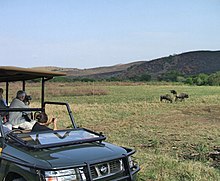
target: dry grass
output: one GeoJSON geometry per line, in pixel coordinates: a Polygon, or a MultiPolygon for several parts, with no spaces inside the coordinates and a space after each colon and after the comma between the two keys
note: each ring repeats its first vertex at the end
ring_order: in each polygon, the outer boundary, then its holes
{"type": "MultiPolygon", "coordinates": [[[[78,84],[49,84],[46,90],[49,92],[55,89],[66,92],[65,95],[58,91],[47,97],[49,99],[69,102],[73,111],[77,124],[84,127],[89,128],[98,132],[102,131],[107,137],[107,141],[123,146],[131,147],[137,150],[136,156],[141,166],[141,170],[139,176],[139,180],[188,181],[203,181],[208,180],[213,181],[220,180],[220,176],[219,169],[212,167],[212,161],[207,154],[220,144],[220,87],[196,87],[176,85],[168,85],[124,84],[100,83],[78,84]],[[170,89],[174,89],[178,92],[186,92],[191,96],[185,101],[171,104],[159,102],[159,95],[169,93],[170,89]],[[91,96],[85,94],[72,96],[72,92],[79,90],[104,90],[108,94],[98,94],[91,96]]],[[[48,107],[48,113],[59,118],[59,127],[68,127],[70,123],[63,108],[48,107]]],[[[29,86],[31,94],[36,92],[37,86],[29,86]]],[[[36,107],[38,103],[33,102],[32,105],[36,107]]]]}
{"type": "Polygon", "coordinates": [[[74,86],[71,84],[64,83],[60,84],[54,83],[50,83],[46,91],[46,95],[50,96],[48,97],[59,96],[86,96],[103,95],[107,95],[108,93],[108,91],[107,90],[100,87],[94,87],[94,85],[80,86],[74,86]]]}

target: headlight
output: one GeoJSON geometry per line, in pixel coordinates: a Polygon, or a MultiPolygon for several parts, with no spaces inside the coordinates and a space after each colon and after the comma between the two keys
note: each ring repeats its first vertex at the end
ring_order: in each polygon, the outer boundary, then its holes
{"type": "Polygon", "coordinates": [[[131,156],[128,157],[129,166],[132,170],[133,166],[134,168],[136,164],[133,157],[131,156]]]}
{"type": "Polygon", "coordinates": [[[82,170],[77,168],[77,169],[58,170],[56,171],[45,171],[45,177],[46,181],[83,181],[85,180],[85,176],[82,170]]]}

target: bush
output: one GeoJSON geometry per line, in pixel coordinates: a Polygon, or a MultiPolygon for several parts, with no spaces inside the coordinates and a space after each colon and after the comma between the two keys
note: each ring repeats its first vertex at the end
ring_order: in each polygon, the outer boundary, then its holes
{"type": "Polygon", "coordinates": [[[130,78],[130,80],[135,81],[150,81],[151,79],[151,75],[150,75],[146,73],[136,76],[130,78]]]}
{"type": "Polygon", "coordinates": [[[158,79],[160,81],[175,82],[179,81],[178,80],[178,77],[184,77],[183,74],[177,71],[173,70],[174,71],[169,71],[161,75],[158,79]]]}
{"type": "Polygon", "coordinates": [[[220,72],[215,72],[217,73],[211,74],[208,78],[208,84],[211,85],[215,85],[219,86],[220,84],[220,72]]]}

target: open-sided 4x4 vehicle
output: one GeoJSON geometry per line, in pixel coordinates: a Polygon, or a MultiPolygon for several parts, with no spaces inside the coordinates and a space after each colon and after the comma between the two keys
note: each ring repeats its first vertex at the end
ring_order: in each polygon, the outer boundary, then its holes
{"type": "Polygon", "coordinates": [[[22,90],[25,90],[26,80],[40,79],[42,83],[41,96],[41,104],[40,108],[27,108],[23,109],[19,108],[0,108],[0,112],[14,112],[21,111],[44,112],[47,104],[63,105],[66,106],[72,126],[71,128],[53,131],[30,132],[32,131],[14,129],[6,133],[4,130],[4,125],[3,121],[0,121],[0,180],[9,181],[90,181],[94,180],[99,181],[104,181],[119,180],[128,181],[135,180],[136,173],[139,171],[139,167],[132,157],[135,151],[131,149],[117,146],[103,141],[107,138],[101,133],[97,133],[87,129],[77,127],[73,116],[69,106],[67,103],[59,102],[45,102],[44,91],[45,82],[55,76],[63,76],[66,74],[50,71],[43,71],[27,68],[10,67],[2,66],[0,69],[0,82],[5,82],[6,96],[6,101],[8,104],[8,97],[9,85],[11,82],[22,81],[22,90]]]}

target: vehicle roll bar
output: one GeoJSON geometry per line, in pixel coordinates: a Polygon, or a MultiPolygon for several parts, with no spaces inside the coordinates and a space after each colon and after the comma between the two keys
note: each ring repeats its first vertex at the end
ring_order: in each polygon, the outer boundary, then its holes
{"type": "Polygon", "coordinates": [[[0,108],[0,112],[25,112],[28,111],[26,112],[31,111],[41,111],[44,109],[40,108],[0,108]]]}
{"type": "Polygon", "coordinates": [[[45,109],[46,104],[61,105],[67,106],[66,107],[68,112],[73,126],[75,127],[73,128],[78,128],[78,127],[75,122],[74,117],[72,113],[71,109],[68,103],[62,102],[54,102],[46,101],[45,103],[44,101],[43,107],[44,111],[45,109]]]}

